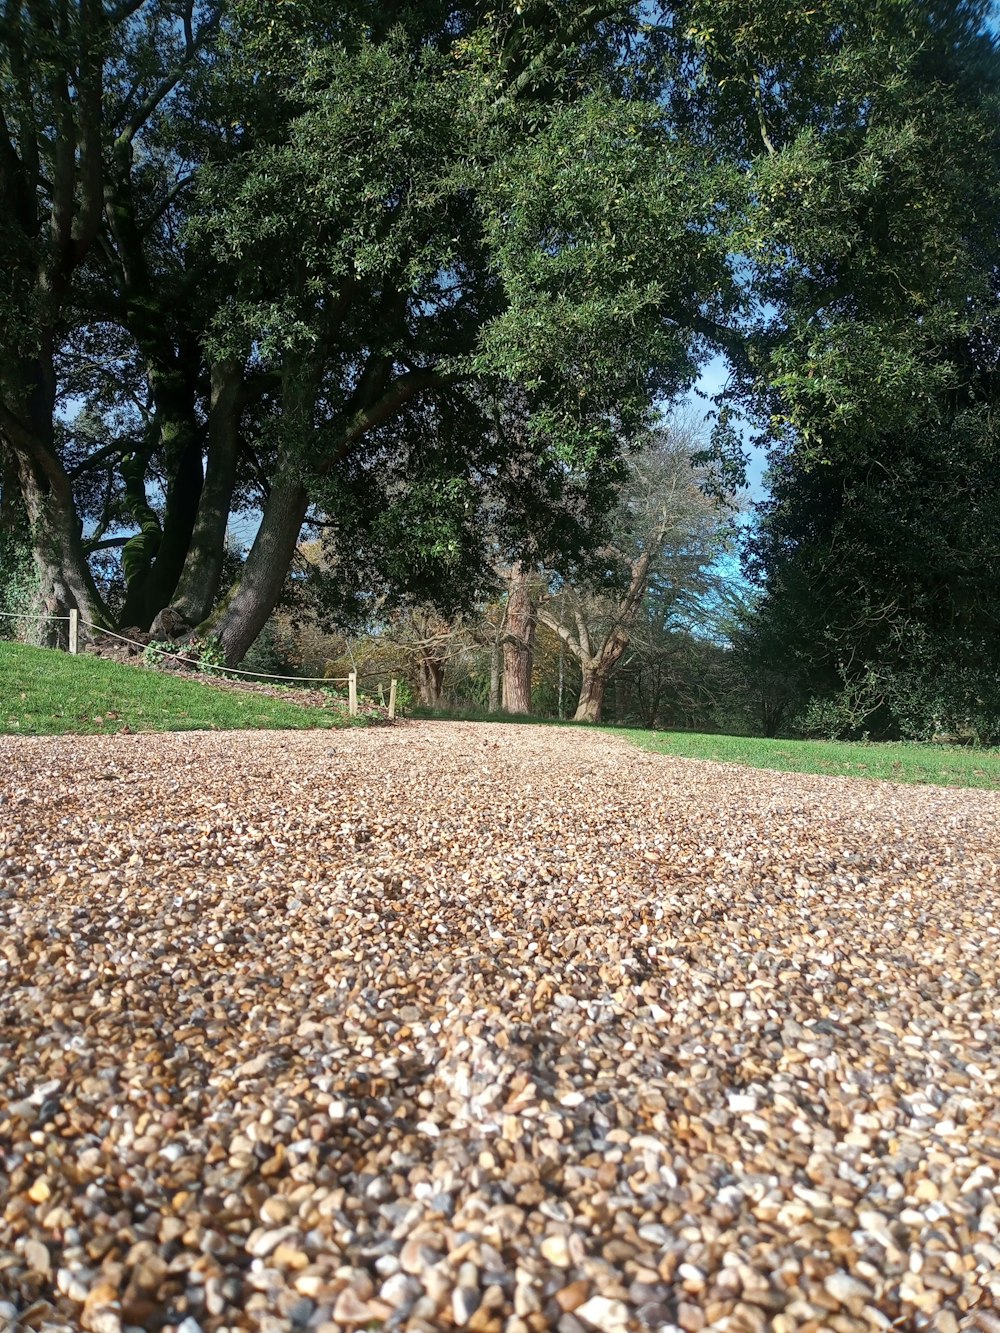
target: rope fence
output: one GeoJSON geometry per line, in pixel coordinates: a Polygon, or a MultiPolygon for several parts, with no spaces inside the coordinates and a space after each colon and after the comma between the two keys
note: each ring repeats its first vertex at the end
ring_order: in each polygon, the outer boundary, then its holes
{"type": "MultiPolygon", "coordinates": [[[[0,620],[19,622],[28,622],[32,625],[38,627],[50,624],[65,624],[70,626],[70,630],[62,632],[59,636],[59,642],[56,646],[66,647],[72,646],[63,641],[65,635],[72,635],[72,615],[59,616],[43,612],[6,612],[0,612],[0,620]]],[[[43,636],[43,631],[38,629],[37,641],[41,643],[43,636]]]]}
{"type": "MultiPolygon", "coordinates": [[[[83,626],[94,633],[116,640],[144,652],[149,645],[81,619],[77,609],[71,609],[67,616],[58,616],[45,613],[24,613],[0,612],[0,619],[68,623],[68,650],[71,655],[79,655],[79,627],[83,626]]],[[[234,676],[253,680],[285,682],[303,686],[313,684],[329,686],[347,684],[349,716],[357,716],[358,709],[357,686],[359,673],[354,669],[345,677],[314,677],[308,678],[250,671],[244,669],[221,666],[211,666],[210,671],[225,676],[234,676]]],[[[163,644],[163,655],[201,671],[205,671],[205,663],[199,659],[187,656],[182,651],[173,651],[163,644]]],[[[397,691],[397,677],[390,678],[388,713],[390,720],[395,718],[397,691]]],[[[376,672],[360,673],[366,678],[378,676],[376,672]]],[[[380,684],[379,693],[384,694],[380,684]]]]}
{"type": "MultiPolygon", "coordinates": [[[[246,671],[242,669],[227,667],[212,668],[222,673],[267,680],[288,681],[300,684],[316,683],[333,684],[347,684],[350,677],[336,678],[332,677],[308,678],[246,671]]],[[[148,646],[122,635],[81,619],[79,623],[96,632],[143,650],[148,646]]],[[[203,669],[204,664],[198,659],[187,657],[181,652],[170,650],[164,644],[164,654],[203,669]]]]}
{"type": "Polygon", "coordinates": [[[61,616],[57,616],[42,612],[36,613],[24,613],[0,612],[0,618],[19,620],[46,621],[54,621],[67,622],[71,619],[71,615],[61,616]]]}

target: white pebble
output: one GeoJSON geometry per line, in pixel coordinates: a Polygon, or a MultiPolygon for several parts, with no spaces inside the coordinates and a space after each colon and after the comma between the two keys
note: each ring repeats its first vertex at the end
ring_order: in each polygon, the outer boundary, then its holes
{"type": "Polygon", "coordinates": [[[842,1271],[837,1271],[826,1277],[823,1283],[824,1289],[836,1300],[844,1304],[859,1300],[867,1300],[871,1295],[871,1289],[864,1283],[842,1271]]]}
{"type": "Polygon", "coordinates": [[[603,1333],[625,1333],[629,1317],[627,1308],[623,1301],[596,1296],[591,1298],[575,1310],[575,1315],[603,1333]]]}

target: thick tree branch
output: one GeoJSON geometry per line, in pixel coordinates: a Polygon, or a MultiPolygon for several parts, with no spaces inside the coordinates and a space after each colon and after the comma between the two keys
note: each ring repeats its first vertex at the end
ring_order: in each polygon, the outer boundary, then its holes
{"type": "Polygon", "coordinates": [[[576,608],[574,612],[574,618],[576,622],[581,662],[589,662],[592,657],[592,647],[588,627],[580,609],[576,608]]]}
{"type": "Polygon", "coordinates": [[[87,554],[93,554],[101,550],[121,548],[140,534],[135,533],[127,536],[104,538],[97,540],[84,540],[84,549],[87,554]]]}
{"type": "Polygon", "coordinates": [[[740,331],[698,314],[686,314],[679,322],[682,326],[686,324],[691,330],[723,350],[734,364],[744,370],[750,370],[749,354],[746,339],[740,331]]]}
{"type": "Polygon", "coordinates": [[[769,156],[777,156],[777,151],[770,137],[766,120],[763,102],[763,89],[761,76],[757,73],[752,79],[755,103],[756,105],[761,139],[769,156]]]}
{"type": "Polygon", "coordinates": [[[19,101],[18,112],[20,161],[23,167],[25,192],[21,205],[23,211],[22,225],[34,235],[37,224],[37,216],[34,212],[34,192],[40,178],[39,133],[33,110],[34,102],[30,74],[25,56],[21,27],[21,4],[8,2],[5,14],[5,43],[19,101]]]}
{"type": "Polygon", "coordinates": [[[270,479],[262,464],[247,442],[244,439],[241,443],[240,455],[243,460],[247,462],[260,489],[263,502],[265,505],[270,495],[271,486],[270,479]]]}
{"type": "Polygon", "coordinates": [[[14,145],[2,105],[0,105],[0,197],[14,202],[18,213],[22,212],[24,190],[22,164],[14,145]]]}
{"type": "Polygon", "coordinates": [[[134,453],[136,447],[130,443],[117,442],[103,446],[84,459],[75,467],[68,471],[67,475],[71,481],[75,480],[98,467],[108,459],[134,453]]]}
{"type": "Polygon", "coordinates": [[[552,65],[566,49],[571,47],[582,37],[599,23],[617,15],[625,17],[626,7],[620,3],[594,4],[577,15],[575,19],[554,33],[545,47],[533,57],[522,71],[518,73],[506,90],[508,96],[516,98],[528,89],[539,71],[550,69],[552,65]]]}
{"type": "Polygon", "coordinates": [[[575,657],[579,659],[583,658],[583,651],[579,642],[574,638],[570,629],[549,611],[540,606],[537,612],[539,620],[562,639],[575,657]]]}
{"type": "Polygon", "coordinates": [[[368,357],[363,367],[356,386],[347,403],[346,414],[350,417],[356,417],[358,413],[369,408],[383,395],[392,373],[393,359],[390,355],[372,352],[368,357]]]}
{"type": "Polygon", "coordinates": [[[144,222],[142,229],[145,235],[163,218],[183,191],[197,179],[197,172],[191,172],[177,180],[160,204],[144,222]]]}
{"type": "Polygon", "coordinates": [[[367,408],[359,410],[354,416],[331,463],[341,460],[365,434],[388,421],[409,401],[422,392],[459,382],[464,376],[457,374],[445,374],[437,371],[425,370],[408,372],[396,378],[377,401],[367,408]]]}
{"type": "Polygon", "coordinates": [[[52,96],[58,108],[56,117],[57,139],[53,156],[52,206],[50,232],[57,259],[57,266],[65,268],[71,264],[76,176],[77,129],[67,81],[64,75],[53,77],[52,96]]]}
{"type": "Polygon", "coordinates": [[[111,27],[116,27],[137,13],[148,0],[124,0],[124,3],[117,6],[108,14],[108,21],[111,27]]]}
{"type": "Polygon", "coordinates": [[[241,395],[240,406],[248,406],[259,401],[266,393],[278,390],[281,386],[281,374],[277,371],[259,371],[249,376],[244,382],[241,395]]]}

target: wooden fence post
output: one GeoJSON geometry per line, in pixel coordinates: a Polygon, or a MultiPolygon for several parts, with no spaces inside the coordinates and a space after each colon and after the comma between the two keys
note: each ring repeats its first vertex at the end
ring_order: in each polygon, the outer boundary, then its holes
{"type": "Polygon", "coordinates": [[[397,678],[391,677],[388,710],[388,715],[390,720],[395,718],[396,712],[397,686],[397,678]]]}
{"type": "Polygon", "coordinates": [[[353,717],[357,716],[358,707],[357,704],[357,674],[356,670],[352,670],[349,674],[348,682],[349,686],[349,715],[353,717]]]}
{"type": "Polygon", "coordinates": [[[75,608],[71,608],[69,612],[69,625],[68,648],[70,654],[74,655],[78,655],[79,631],[79,611],[75,608]]]}

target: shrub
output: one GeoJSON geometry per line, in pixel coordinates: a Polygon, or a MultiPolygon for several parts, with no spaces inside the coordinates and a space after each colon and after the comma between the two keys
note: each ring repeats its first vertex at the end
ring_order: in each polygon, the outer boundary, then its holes
{"type": "Polygon", "coordinates": [[[145,663],[152,666],[176,665],[186,669],[193,669],[209,674],[226,674],[225,659],[221,645],[216,638],[185,642],[155,641],[148,643],[142,656],[145,663]]]}

